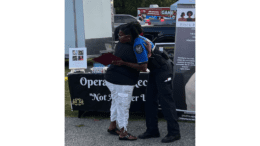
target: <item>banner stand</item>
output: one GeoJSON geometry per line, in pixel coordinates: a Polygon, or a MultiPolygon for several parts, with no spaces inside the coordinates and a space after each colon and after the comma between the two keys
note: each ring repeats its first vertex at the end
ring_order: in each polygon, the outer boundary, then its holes
{"type": "Polygon", "coordinates": [[[196,17],[195,4],[178,4],[177,6],[176,23],[176,29],[174,57],[174,70],[175,74],[174,83],[174,97],[176,102],[176,106],[184,107],[181,112],[184,112],[184,114],[195,114],[195,111],[191,112],[192,111],[187,111],[191,106],[192,105],[187,105],[186,100],[186,96],[185,87],[187,83],[191,77],[195,72],[196,65],[195,64],[195,27],[196,25],[195,21],[196,17]]]}

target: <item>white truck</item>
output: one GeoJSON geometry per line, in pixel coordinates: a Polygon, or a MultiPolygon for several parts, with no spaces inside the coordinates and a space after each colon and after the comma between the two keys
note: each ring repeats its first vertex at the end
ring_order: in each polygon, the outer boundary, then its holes
{"type": "Polygon", "coordinates": [[[65,58],[68,58],[69,52],[69,48],[74,48],[87,47],[87,54],[88,58],[94,57],[99,55],[101,50],[106,50],[105,43],[112,43],[113,22],[114,17],[113,6],[113,0],[65,0],[65,58]]]}

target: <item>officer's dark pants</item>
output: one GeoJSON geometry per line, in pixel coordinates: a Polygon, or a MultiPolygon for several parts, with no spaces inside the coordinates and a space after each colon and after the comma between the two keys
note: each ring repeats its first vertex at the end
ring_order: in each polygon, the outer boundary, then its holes
{"type": "Polygon", "coordinates": [[[166,65],[162,66],[160,69],[156,69],[150,70],[147,88],[146,93],[145,112],[146,116],[146,122],[147,132],[152,133],[150,134],[155,134],[159,132],[158,125],[158,98],[160,103],[162,110],[164,116],[167,121],[167,126],[168,134],[174,135],[180,133],[179,126],[177,122],[178,117],[177,116],[175,103],[173,97],[173,64],[168,60],[166,65]],[[171,77],[171,81],[164,82],[170,77],[171,77]]]}

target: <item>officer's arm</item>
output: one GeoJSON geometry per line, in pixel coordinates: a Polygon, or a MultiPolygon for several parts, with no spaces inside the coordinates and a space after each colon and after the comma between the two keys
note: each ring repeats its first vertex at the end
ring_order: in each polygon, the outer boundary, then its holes
{"type": "Polygon", "coordinates": [[[147,49],[142,45],[143,44],[139,42],[139,44],[138,42],[135,46],[134,44],[133,50],[135,54],[137,61],[137,63],[124,62],[121,64],[129,67],[130,67],[139,71],[144,71],[144,73],[147,69],[147,65],[148,61],[147,53],[145,49],[147,49]]]}
{"type": "Polygon", "coordinates": [[[147,63],[140,64],[136,63],[124,62],[123,65],[133,68],[139,71],[143,71],[146,72],[147,67],[147,63]]]}
{"type": "Polygon", "coordinates": [[[144,44],[146,49],[148,53],[147,55],[149,59],[150,58],[152,54],[151,51],[151,43],[147,41],[145,41],[147,45],[144,44]]]}
{"type": "Polygon", "coordinates": [[[146,72],[147,68],[148,59],[147,55],[148,55],[145,47],[142,42],[139,41],[139,42],[135,44],[133,48],[137,61],[138,62],[134,65],[135,64],[128,64],[129,66],[138,70],[138,71],[142,71],[146,72]]]}
{"type": "MultiPolygon", "coordinates": [[[[133,68],[139,71],[143,71],[146,72],[147,68],[148,59],[146,51],[144,51],[143,47],[140,45],[137,46],[139,47],[138,50],[135,46],[134,50],[136,57],[138,63],[136,63],[124,62],[123,65],[133,68]]],[[[147,45],[148,47],[149,49],[149,45],[147,45]]],[[[151,46],[150,44],[150,48],[151,50],[151,46]]]]}

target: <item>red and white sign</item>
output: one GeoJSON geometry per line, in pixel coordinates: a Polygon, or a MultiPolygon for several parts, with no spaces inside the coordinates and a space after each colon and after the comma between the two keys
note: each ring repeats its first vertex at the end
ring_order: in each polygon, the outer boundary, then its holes
{"type": "Polygon", "coordinates": [[[171,17],[173,15],[173,11],[170,10],[170,7],[162,7],[160,8],[138,8],[137,10],[138,16],[156,16],[167,17],[171,17]]]}

